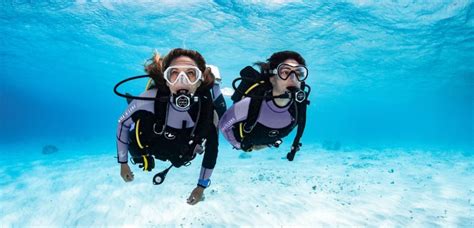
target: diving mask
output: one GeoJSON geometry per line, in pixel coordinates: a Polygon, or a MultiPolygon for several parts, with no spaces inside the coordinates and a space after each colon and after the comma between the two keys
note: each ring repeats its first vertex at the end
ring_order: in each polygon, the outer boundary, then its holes
{"type": "Polygon", "coordinates": [[[290,76],[291,74],[295,74],[294,75],[299,82],[303,81],[307,78],[308,74],[308,70],[305,66],[301,65],[296,66],[284,63],[281,63],[272,72],[274,75],[278,75],[282,80],[287,80],[290,76]]]}
{"type": "Polygon", "coordinates": [[[167,68],[164,72],[164,78],[170,85],[174,85],[175,84],[179,81],[182,83],[192,85],[196,84],[199,80],[202,80],[202,73],[199,69],[198,67],[190,65],[177,65],[175,66],[171,66],[167,68]]]}

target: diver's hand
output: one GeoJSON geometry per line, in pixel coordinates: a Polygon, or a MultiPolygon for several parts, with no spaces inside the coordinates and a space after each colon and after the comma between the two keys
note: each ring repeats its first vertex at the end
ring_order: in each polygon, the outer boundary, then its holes
{"type": "Polygon", "coordinates": [[[202,154],[204,151],[205,149],[206,148],[198,144],[194,149],[193,153],[196,154],[202,154]]]}
{"type": "Polygon", "coordinates": [[[197,186],[191,193],[187,200],[187,203],[191,205],[195,205],[196,204],[200,201],[201,201],[203,197],[203,193],[204,189],[203,187],[197,186]]]}
{"type": "Polygon", "coordinates": [[[133,181],[134,177],[134,175],[129,166],[127,163],[122,163],[121,166],[121,170],[120,172],[122,177],[125,182],[128,182],[133,181]]]}
{"type": "Polygon", "coordinates": [[[296,153],[297,152],[301,149],[300,148],[302,145],[303,144],[299,143],[295,146],[293,146],[292,145],[291,150],[287,155],[288,162],[289,161],[293,161],[296,153]]]}

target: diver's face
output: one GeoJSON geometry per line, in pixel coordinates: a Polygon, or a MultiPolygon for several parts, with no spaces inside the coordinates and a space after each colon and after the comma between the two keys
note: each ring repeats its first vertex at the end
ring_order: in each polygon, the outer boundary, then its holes
{"type": "MultiPolygon", "coordinates": [[[[287,88],[290,87],[295,87],[299,88],[301,86],[301,82],[299,82],[295,74],[291,73],[286,80],[281,79],[278,75],[273,75],[275,76],[270,77],[270,81],[273,87],[273,90],[274,94],[282,94],[289,91],[287,88]]],[[[292,59],[288,59],[283,62],[284,64],[288,64],[290,66],[295,66],[295,67],[300,65],[296,60],[292,59]]]]}
{"type": "MultiPolygon", "coordinates": [[[[169,68],[175,66],[190,66],[189,69],[184,68],[180,67],[178,70],[183,72],[188,76],[191,81],[196,78],[193,78],[193,73],[192,73],[197,67],[197,65],[195,61],[190,58],[186,56],[181,56],[172,60],[170,64],[169,68]]],[[[195,93],[195,92],[201,83],[201,81],[196,82],[198,83],[192,84],[187,83],[186,84],[187,80],[177,80],[176,83],[172,84],[171,85],[168,81],[167,84],[170,89],[171,93],[176,93],[180,90],[186,90],[190,92],[188,93],[195,93]]],[[[172,72],[174,73],[170,73],[170,77],[178,77],[178,76],[180,72],[172,72]]],[[[177,78],[171,78],[174,82],[177,78]]],[[[196,76],[195,73],[194,76],[196,76]]]]}

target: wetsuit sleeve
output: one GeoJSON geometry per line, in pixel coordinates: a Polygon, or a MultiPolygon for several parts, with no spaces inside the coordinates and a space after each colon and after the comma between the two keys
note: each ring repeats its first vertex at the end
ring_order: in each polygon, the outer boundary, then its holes
{"type": "Polygon", "coordinates": [[[216,126],[212,125],[211,129],[206,141],[205,148],[204,159],[203,157],[202,167],[209,169],[213,169],[215,166],[217,158],[218,152],[218,136],[216,126]]]}
{"type": "MultiPolygon", "coordinates": [[[[128,163],[128,152],[129,132],[132,127],[133,129],[134,123],[132,117],[133,113],[139,110],[145,110],[154,113],[154,102],[146,100],[133,100],[129,105],[126,110],[121,116],[118,121],[118,125],[116,134],[117,154],[117,158],[119,163],[128,163]]],[[[144,97],[153,97],[156,93],[156,89],[147,91],[140,95],[144,97]]]]}
{"type": "Polygon", "coordinates": [[[225,100],[223,94],[222,94],[220,89],[220,85],[216,83],[212,88],[212,94],[214,107],[220,119],[225,112],[227,108],[225,100]]]}
{"type": "Polygon", "coordinates": [[[132,101],[129,105],[126,110],[121,116],[118,121],[117,134],[117,138],[116,142],[117,146],[117,158],[119,163],[127,163],[128,161],[128,143],[129,131],[132,126],[133,122],[132,118],[131,117],[134,112],[135,112],[136,108],[136,102],[132,101]]]}
{"type": "Polygon", "coordinates": [[[214,168],[215,166],[218,154],[218,138],[217,129],[213,124],[212,126],[209,135],[206,142],[204,156],[202,163],[202,165],[200,175],[198,181],[198,185],[200,185],[204,187],[207,187],[214,168]]]}
{"type": "Polygon", "coordinates": [[[248,110],[250,102],[250,98],[245,98],[231,106],[223,115],[219,122],[219,128],[228,142],[232,144],[235,148],[240,149],[240,143],[236,139],[233,132],[233,128],[235,124],[244,120],[247,118],[248,110]]]}

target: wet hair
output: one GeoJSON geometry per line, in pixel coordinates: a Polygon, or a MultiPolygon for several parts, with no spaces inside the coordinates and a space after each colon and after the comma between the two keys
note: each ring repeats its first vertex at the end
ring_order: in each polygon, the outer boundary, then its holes
{"type": "MultiPolygon", "coordinates": [[[[260,67],[261,73],[267,74],[270,70],[277,68],[278,65],[288,59],[293,59],[297,61],[300,65],[302,65],[306,66],[306,63],[304,58],[298,53],[293,51],[287,51],[284,51],[273,53],[270,58],[268,58],[266,62],[257,62],[253,65],[256,65],[260,67]]],[[[271,76],[273,75],[268,75],[271,76]]]]}
{"type": "Polygon", "coordinates": [[[163,73],[170,65],[173,60],[179,57],[184,56],[188,57],[194,61],[201,72],[202,72],[203,80],[199,88],[205,87],[212,86],[214,82],[215,78],[211,72],[210,68],[206,67],[206,62],[202,55],[197,51],[179,48],[175,48],[170,51],[165,57],[161,58],[159,53],[155,52],[153,56],[145,62],[144,69],[147,74],[155,81],[155,84],[166,84],[166,81],[164,79],[163,73]]]}

